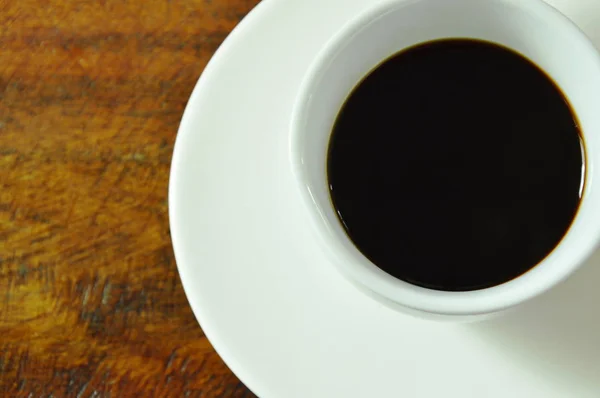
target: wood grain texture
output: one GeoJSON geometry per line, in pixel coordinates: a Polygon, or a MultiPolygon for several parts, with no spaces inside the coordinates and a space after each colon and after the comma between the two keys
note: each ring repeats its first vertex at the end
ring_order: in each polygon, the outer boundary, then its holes
{"type": "Polygon", "coordinates": [[[0,397],[253,397],[223,364],[200,330],[183,293],[172,253],[167,213],[167,192],[170,163],[177,128],[188,97],[204,66],[223,39],[258,0],[0,0],[0,397]]]}

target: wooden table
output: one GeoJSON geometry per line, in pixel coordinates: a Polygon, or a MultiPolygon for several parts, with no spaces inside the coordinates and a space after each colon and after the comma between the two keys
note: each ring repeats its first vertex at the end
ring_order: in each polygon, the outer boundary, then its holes
{"type": "Polygon", "coordinates": [[[259,0],[0,0],[0,397],[248,397],[253,396],[224,365],[202,333],[190,309],[180,283],[172,251],[167,212],[167,191],[170,163],[176,132],[184,107],[199,74],[224,37],[259,0]]]}

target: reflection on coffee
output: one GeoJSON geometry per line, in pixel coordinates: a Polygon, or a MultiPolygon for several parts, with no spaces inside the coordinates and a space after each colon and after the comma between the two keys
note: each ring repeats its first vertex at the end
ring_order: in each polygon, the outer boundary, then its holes
{"type": "Polygon", "coordinates": [[[352,92],[338,115],[330,140],[327,169],[333,204],[348,235],[360,251],[384,272],[412,284],[442,291],[470,291],[499,285],[525,273],[550,254],[567,232],[577,212],[583,189],[585,157],[583,141],[574,113],[558,87],[541,69],[516,52],[492,43],[466,39],[446,39],[418,45],[393,56],[374,69],[352,92]]]}

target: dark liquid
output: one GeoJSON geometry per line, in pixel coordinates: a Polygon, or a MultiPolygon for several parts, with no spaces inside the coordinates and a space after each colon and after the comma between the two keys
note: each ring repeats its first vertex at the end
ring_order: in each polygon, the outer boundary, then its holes
{"type": "Polygon", "coordinates": [[[548,256],[567,232],[578,210],[584,175],[583,141],[574,115],[561,91],[545,73],[523,56],[496,44],[466,39],[452,39],[427,43],[405,50],[382,63],[358,85],[347,100],[336,121],[329,147],[328,172],[332,201],[349,236],[359,250],[382,270],[404,281],[427,288],[446,291],[471,291],[501,284],[522,275],[548,256]]]}

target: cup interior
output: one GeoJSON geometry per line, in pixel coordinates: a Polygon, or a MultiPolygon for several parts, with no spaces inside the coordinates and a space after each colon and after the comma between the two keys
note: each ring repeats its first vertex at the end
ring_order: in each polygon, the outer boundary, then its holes
{"type": "Polygon", "coordinates": [[[600,236],[600,208],[593,203],[600,203],[600,194],[594,185],[595,164],[600,153],[600,113],[597,109],[600,102],[600,56],[584,34],[562,14],[540,0],[411,0],[391,0],[364,13],[351,22],[326,44],[310,69],[301,88],[293,114],[291,145],[292,167],[320,241],[342,273],[376,295],[415,310],[444,315],[468,315],[485,314],[503,310],[538,295],[566,278],[591,254],[600,236]],[[359,252],[346,235],[331,203],[326,173],[327,153],[330,135],[339,110],[359,81],[388,57],[417,44],[444,38],[473,38],[497,43],[521,53],[545,71],[556,83],[568,99],[577,117],[585,140],[586,158],[585,190],[579,212],[568,233],[558,247],[541,263],[519,278],[495,287],[469,292],[443,292],[418,287],[394,278],[382,271],[359,252]]]}

